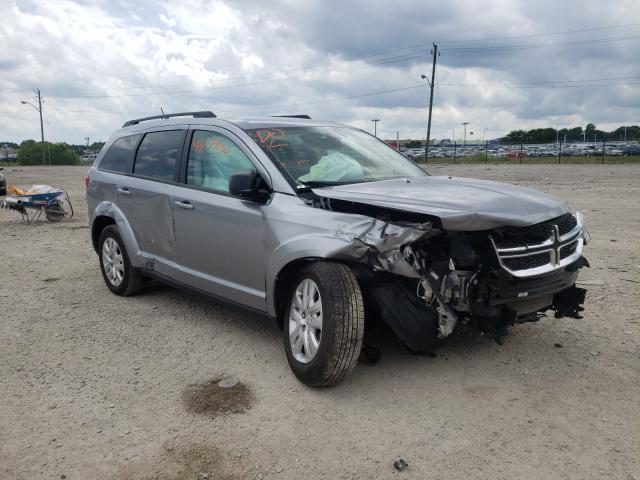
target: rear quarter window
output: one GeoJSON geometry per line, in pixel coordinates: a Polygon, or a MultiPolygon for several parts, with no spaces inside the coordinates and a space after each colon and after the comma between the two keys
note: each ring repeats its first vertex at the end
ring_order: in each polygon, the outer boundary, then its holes
{"type": "Polygon", "coordinates": [[[134,165],[133,174],[165,181],[174,181],[176,170],[182,149],[185,132],[184,130],[171,130],[147,133],[144,137],[138,149],[134,165]]]}
{"type": "Polygon", "coordinates": [[[133,164],[135,150],[142,135],[138,134],[120,138],[113,142],[103,157],[99,165],[99,169],[104,170],[121,173],[131,173],[133,164]]]}

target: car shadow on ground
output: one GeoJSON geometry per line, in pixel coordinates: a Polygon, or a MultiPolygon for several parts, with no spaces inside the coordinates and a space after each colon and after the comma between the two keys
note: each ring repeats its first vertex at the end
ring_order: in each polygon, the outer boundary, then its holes
{"type": "MultiPolygon", "coordinates": [[[[378,349],[381,355],[380,361],[371,363],[361,356],[359,366],[365,367],[365,372],[371,367],[375,367],[377,363],[401,368],[418,363],[425,366],[431,363],[439,363],[438,359],[461,358],[482,362],[502,351],[508,356],[512,354],[514,347],[508,344],[513,341],[517,343],[526,342],[526,326],[517,326],[512,328],[504,346],[500,346],[491,338],[465,326],[458,327],[453,335],[443,341],[440,347],[432,354],[417,354],[409,351],[403,343],[385,323],[377,322],[366,335],[365,344],[378,349]]],[[[230,333],[239,338],[257,338],[265,342],[274,342],[278,349],[282,348],[282,331],[271,318],[249,311],[237,306],[196,293],[179,289],[154,282],[147,292],[143,293],[141,297],[148,297],[150,302],[161,306],[169,311],[179,312],[181,318],[188,321],[213,323],[218,322],[224,323],[225,327],[238,330],[230,333]]],[[[286,359],[283,352],[280,361],[286,367],[286,359]]],[[[536,324],[535,328],[544,329],[543,325],[536,324]]],[[[549,333],[549,342],[553,343],[553,339],[549,333]]]]}

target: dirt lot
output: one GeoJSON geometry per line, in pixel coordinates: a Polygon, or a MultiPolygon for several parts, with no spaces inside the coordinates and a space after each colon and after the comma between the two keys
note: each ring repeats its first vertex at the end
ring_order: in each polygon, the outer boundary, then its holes
{"type": "Polygon", "coordinates": [[[0,211],[0,479],[199,479],[212,479],[373,478],[424,479],[603,478],[640,479],[640,247],[640,166],[436,166],[432,171],[521,183],[567,198],[573,207],[584,211],[593,240],[585,252],[592,266],[580,275],[589,290],[584,320],[547,320],[513,328],[504,346],[468,333],[456,334],[434,358],[409,355],[395,339],[378,339],[383,359],[375,366],[359,364],[350,380],[333,389],[313,390],[302,386],[289,371],[279,330],[257,316],[163,286],[133,298],[117,298],[105,287],[89,239],[83,182],[85,168],[8,168],[9,183],[56,183],[70,190],[77,217],[57,224],[21,225],[15,212],[0,211]],[[398,474],[391,465],[398,454],[410,464],[407,470],[398,474]]]}

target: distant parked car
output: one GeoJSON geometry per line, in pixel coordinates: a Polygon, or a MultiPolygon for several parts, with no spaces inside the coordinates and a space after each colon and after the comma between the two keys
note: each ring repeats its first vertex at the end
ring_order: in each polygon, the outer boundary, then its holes
{"type": "Polygon", "coordinates": [[[0,196],[2,196],[6,195],[6,179],[5,175],[2,171],[5,169],[1,168],[0,169],[0,196]]]}
{"type": "Polygon", "coordinates": [[[629,156],[632,155],[640,155],[640,145],[632,145],[634,146],[629,146],[623,149],[623,155],[629,156]]]}

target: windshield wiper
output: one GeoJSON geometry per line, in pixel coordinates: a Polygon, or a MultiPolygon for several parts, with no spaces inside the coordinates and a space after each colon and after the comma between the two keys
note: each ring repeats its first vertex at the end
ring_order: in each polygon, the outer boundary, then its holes
{"type": "Polygon", "coordinates": [[[356,183],[361,183],[357,181],[303,181],[299,180],[297,181],[303,184],[301,187],[322,187],[335,186],[351,184],[356,183]]]}

